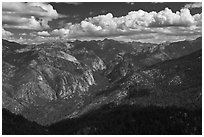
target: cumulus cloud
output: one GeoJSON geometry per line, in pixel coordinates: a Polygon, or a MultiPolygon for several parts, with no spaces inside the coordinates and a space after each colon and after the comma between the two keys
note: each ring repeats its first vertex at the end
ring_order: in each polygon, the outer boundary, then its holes
{"type": "Polygon", "coordinates": [[[79,23],[67,23],[63,20],[61,23],[60,28],[52,30],[48,33],[47,31],[43,31],[43,29],[49,28],[48,22],[63,16],[57,13],[50,4],[46,3],[18,3],[9,5],[8,3],[3,3],[3,13],[2,17],[3,23],[3,28],[11,28],[26,29],[41,30],[38,32],[35,31],[29,34],[33,39],[27,41],[22,39],[21,41],[26,42],[41,42],[49,40],[55,40],[60,38],[68,40],[72,39],[78,39],[82,40],[87,39],[94,39],[111,38],[117,40],[123,40],[127,41],[138,40],[144,41],[142,40],[150,41],[154,39],[154,42],[162,42],[168,38],[169,40],[188,39],[203,35],[202,34],[202,13],[193,15],[190,12],[191,7],[196,7],[195,5],[187,6],[187,5],[179,11],[173,12],[171,9],[167,8],[158,12],[153,11],[151,12],[147,12],[142,10],[134,11],[130,11],[127,15],[119,17],[114,17],[113,13],[108,13],[104,15],[99,15],[94,17],[90,17],[83,20],[79,23]]]}
{"type": "Polygon", "coordinates": [[[202,8],[202,3],[200,2],[197,2],[193,3],[187,4],[183,7],[186,8],[190,8],[188,9],[197,8],[202,8]]]}
{"type": "Polygon", "coordinates": [[[11,31],[6,31],[6,30],[2,28],[2,38],[7,39],[11,37],[12,35],[13,37],[13,33],[9,32],[11,31]]]}
{"type": "Polygon", "coordinates": [[[69,33],[69,29],[62,28],[60,29],[56,29],[51,32],[52,35],[62,36],[70,34],[69,33]]]}
{"type": "Polygon", "coordinates": [[[182,10],[175,12],[177,13],[173,13],[171,9],[167,8],[165,8],[165,9],[157,13],[153,11],[154,12],[149,12],[149,13],[142,10],[129,12],[127,16],[124,17],[124,19],[122,19],[125,25],[130,28],[136,28],[139,26],[152,27],[156,27],[175,26],[187,26],[196,25],[197,23],[194,18],[190,13],[190,10],[188,9],[180,9],[182,10]]]}
{"type": "Polygon", "coordinates": [[[104,15],[100,15],[93,17],[87,18],[79,23],[75,24],[69,23],[66,27],[59,29],[52,30],[52,34],[58,35],[64,38],[74,38],[79,39],[93,37],[91,38],[106,37],[113,37],[139,35],[148,34],[152,34],[169,35],[188,35],[188,33],[192,35],[196,35],[201,34],[202,20],[202,14],[191,15],[190,10],[186,8],[181,9],[181,10],[174,13],[171,9],[167,8],[159,12],[151,11],[153,12],[146,12],[142,10],[134,11],[129,12],[126,16],[119,17],[115,17],[110,13],[104,15]]]}
{"type": "Polygon", "coordinates": [[[49,27],[48,22],[58,18],[63,17],[63,15],[58,14],[56,10],[53,9],[52,5],[48,4],[48,3],[28,2],[29,3],[19,2],[3,2],[2,5],[2,23],[4,28],[8,28],[27,29],[37,30],[48,29],[49,27]]]}
{"type": "Polygon", "coordinates": [[[50,36],[50,35],[47,31],[43,31],[41,32],[37,32],[38,35],[43,36],[50,36]]]}

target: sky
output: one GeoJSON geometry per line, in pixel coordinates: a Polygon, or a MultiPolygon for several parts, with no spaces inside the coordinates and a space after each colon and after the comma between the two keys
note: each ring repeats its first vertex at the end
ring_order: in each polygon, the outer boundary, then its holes
{"type": "Polygon", "coordinates": [[[202,36],[202,3],[188,2],[177,2],[179,3],[171,2],[167,3],[159,2],[91,2],[65,2],[61,3],[57,2],[26,2],[2,2],[2,38],[24,44],[32,44],[60,40],[70,41],[77,40],[102,40],[106,38],[122,41],[135,41],[155,43],[170,42],[184,40],[191,40],[196,38],[202,36]]]}

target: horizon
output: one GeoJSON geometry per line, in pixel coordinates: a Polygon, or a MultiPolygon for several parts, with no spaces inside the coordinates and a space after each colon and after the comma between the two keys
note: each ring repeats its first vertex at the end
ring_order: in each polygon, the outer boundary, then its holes
{"type": "MultiPolygon", "coordinates": [[[[155,43],[147,42],[133,41],[128,42],[115,40],[113,39],[107,38],[100,40],[88,40],[90,41],[86,40],[79,40],[77,39],[73,41],[66,40],[66,41],[64,40],[63,42],[73,42],[73,43],[77,41],[82,42],[86,42],[97,41],[95,42],[101,41],[101,42],[105,40],[111,40],[119,42],[129,43],[133,43],[135,42],[145,44],[156,44],[158,45],[168,43],[173,43],[185,41],[193,41],[200,38],[202,39],[202,35],[194,39],[190,40],[183,40],[173,41],[169,42],[171,41],[167,41],[160,43],[155,43]]],[[[54,41],[48,41],[40,43],[35,43],[31,44],[33,43],[27,44],[19,43],[15,41],[12,41],[5,39],[2,38],[2,40],[3,40],[16,43],[24,45],[38,45],[47,43],[51,42],[55,42],[57,41],[62,42],[60,39],[59,39],[55,41],[53,40],[54,41]]]]}

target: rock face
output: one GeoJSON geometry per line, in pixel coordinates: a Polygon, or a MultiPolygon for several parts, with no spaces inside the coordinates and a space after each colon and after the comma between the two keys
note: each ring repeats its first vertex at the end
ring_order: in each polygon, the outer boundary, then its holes
{"type": "Polygon", "coordinates": [[[3,60],[2,65],[3,75],[2,79],[3,99],[3,107],[14,113],[22,115],[29,120],[34,121],[42,125],[48,125],[63,119],[78,117],[94,109],[99,108],[105,104],[114,103],[117,105],[125,104],[147,106],[152,105],[165,107],[168,106],[174,106],[183,107],[189,109],[193,109],[200,108],[202,103],[201,99],[202,65],[202,53],[201,49],[202,43],[200,38],[193,41],[184,41],[172,43],[160,44],[155,44],[134,42],[130,43],[119,42],[111,40],[82,42],[78,41],[72,42],[64,42],[46,43],[39,45],[21,45],[3,40],[3,60]]]}
{"type": "MultiPolygon", "coordinates": [[[[79,100],[86,96],[88,91],[90,87],[96,85],[96,82],[94,78],[93,72],[99,70],[103,70],[105,67],[103,61],[96,57],[97,58],[90,59],[91,66],[82,62],[78,60],[68,52],[63,51],[62,47],[56,48],[56,47],[52,50],[48,47],[38,47],[37,50],[31,50],[19,53],[19,49],[21,49],[21,47],[17,49],[12,49],[7,41],[3,41],[3,47],[4,45],[8,46],[6,50],[11,50],[11,54],[10,52],[3,55],[3,91],[3,107],[6,108],[15,113],[22,113],[26,109],[30,109],[32,105],[32,107],[46,107],[47,103],[59,101],[65,101],[69,104],[71,102],[76,102],[76,104],[80,102],[79,100]]],[[[50,112],[55,110],[51,109],[50,112]]]]}

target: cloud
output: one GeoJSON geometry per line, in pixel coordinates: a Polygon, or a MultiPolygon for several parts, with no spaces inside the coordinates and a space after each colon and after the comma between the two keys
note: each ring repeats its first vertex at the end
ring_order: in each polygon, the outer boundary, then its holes
{"type": "Polygon", "coordinates": [[[50,36],[50,35],[47,31],[43,31],[41,32],[37,32],[38,35],[43,36],[50,36]]]}
{"type": "Polygon", "coordinates": [[[187,4],[183,7],[186,8],[190,9],[197,8],[202,8],[202,3],[200,2],[196,2],[194,3],[187,4]]]}
{"type": "Polygon", "coordinates": [[[2,28],[2,38],[7,39],[11,37],[12,35],[13,37],[13,33],[9,32],[11,31],[6,31],[6,30],[2,28]]]}
{"type": "Polygon", "coordinates": [[[52,36],[50,37],[39,36],[35,37],[32,41],[32,43],[36,43],[37,44],[47,42],[55,41],[59,39],[59,37],[54,37],[52,36]]]}
{"type": "Polygon", "coordinates": [[[159,12],[146,12],[142,10],[134,11],[129,12],[126,16],[119,17],[115,17],[110,13],[104,15],[100,15],[93,17],[87,18],[79,23],[74,24],[70,23],[67,24],[66,27],[52,31],[52,34],[57,35],[63,38],[70,39],[74,39],[72,38],[78,39],[91,38],[96,39],[94,38],[112,37],[129,36],[143,35],[144,37],[150,34],[157,34],[163,36],[171,36],[176,35],[180,36],[184,35],[186,36],[190,34],[191,36],[196,35],[201,35],[202,19],[202,14],[191,15],[190,10],[186,8],[181,9],[181,10],[174,13],[171,9],[167,8],[159,12]]]}
{"type": "Polygon", "coordinates": [[[2,18],[3,28],[9,28],[24,29],[36,30],[40,30],[44,28],[49,28],[46,24],[46,26],[41,25],[41,22],[37,21],[35,17],[33,16],[32,16],[29,18],[20,17],[12,15],[3,15],[2,18]]]}
{"type": "Polygon", "coordinates": [[[75,6],[83,4],[82,2],[66,2],[64,3],[68,4],[77,5],[75,6]]]}
{"type": "Polygon", "coordinates": [[[69,33],[69,29],[62,28],[60,29],[56,29],[51,32],[52,35],[61,36],[68,35],[69,33]]]}
{"type": "MultiPolygon", "coordinates": [[[[21,37],[17,38],[16,38],[14,34],[9,31],[6,31],[3,27],[2,30],[2,38],[7,40],[12,41],[23,44],[28,44],[29,43],[30,45],[30,41],[33,41],[30,39],[25,39],[21,37]]],[[[18,34],[22,36],[23,35],[27,33],[20,33],[22,34],[18,34]]]]}
{"type": "Polygon", "coordinates": [[[57,41],[55,40],[59,40],[62,41],[58,38],[60,37],[55,37],[51,36],[53,37],[45,36],[47,37],[41,36],[37,36],[34,38],[24,38],[22,37],[18,38],[12,37],[8,39],[7,40],[16,42],[22,44],[38,44],[48,42],[57,41]]]}
{"type": "MultiPolygon", "coordinates": [[[[96,39],[111,38],[116,40],[133,41],[133,40],[146,41],[162,42],[168,38],[173,41],[173,40],[184,39],[190,39],[202,35],[202,13],[200,14],[191,15],[190,10],[190,6],[183,8],[179,11],[173,12],[171,9],[167,8],[158,12],[153,11],[151,12],[147,12],[142,10],[134,11],[130,11],[127,15],[119,17],[115,17],[112,13],[105,14],[87,18],[83,20],[79,23],[66,23],[64,19],[59,23],[60,27],[49,32],[43,30],[49,28],[48,22],[59,18],[64,17],[56,12],[49,3],[17,3],[17,5],[13,4],[10,5],[3,3],[3,14],[2,18],[3,22],[3,28],[10,28],[27,29],[38,30],[38,32],[34,31],[29,35],[34,39],[26,40],[22,38],[20,42],[35,43],[46,41],[59,39],[70,40],[77,39],[81,40],[90,39],[96,39]]],[[[72,17],[74,18],[78,18],[78,14],[72,17]]]]}
{"type": "Polygon", "coordinates": [[[136,3],[132,2],[126,2],[127,4],[134,5],[136,3]]]}
{"type": "Polygon", "coordinates": [[[139,26],[152,27],[157,27],[174,26],[187,26],[196,25],[197,22],[195,21],[193,16],[190,14],[190,10],[188,9],[180,9],[182,10],[175,12],[177,13],[173,13],[171,9],[167,8],[165,8],[165,9],[157,13],[155,12],[154,11],[149,13],[142,10],[130,12],[128,14],[124,19],[125,20],[125,24],[127,27],[136,28],[139,26]]]}
{"type": "Polygon", "coordinates": [[[3,2],[2,5],[2,23],[4,28],[13,28],[22,29],[39,30],[46,29],[50,28],[48,24],[48,22],[61,17],[65,17],[64,16],[57,13],[57,12],[50,4],[46,3],[30,2],[26,3],[20,2],[3,2]]]}

